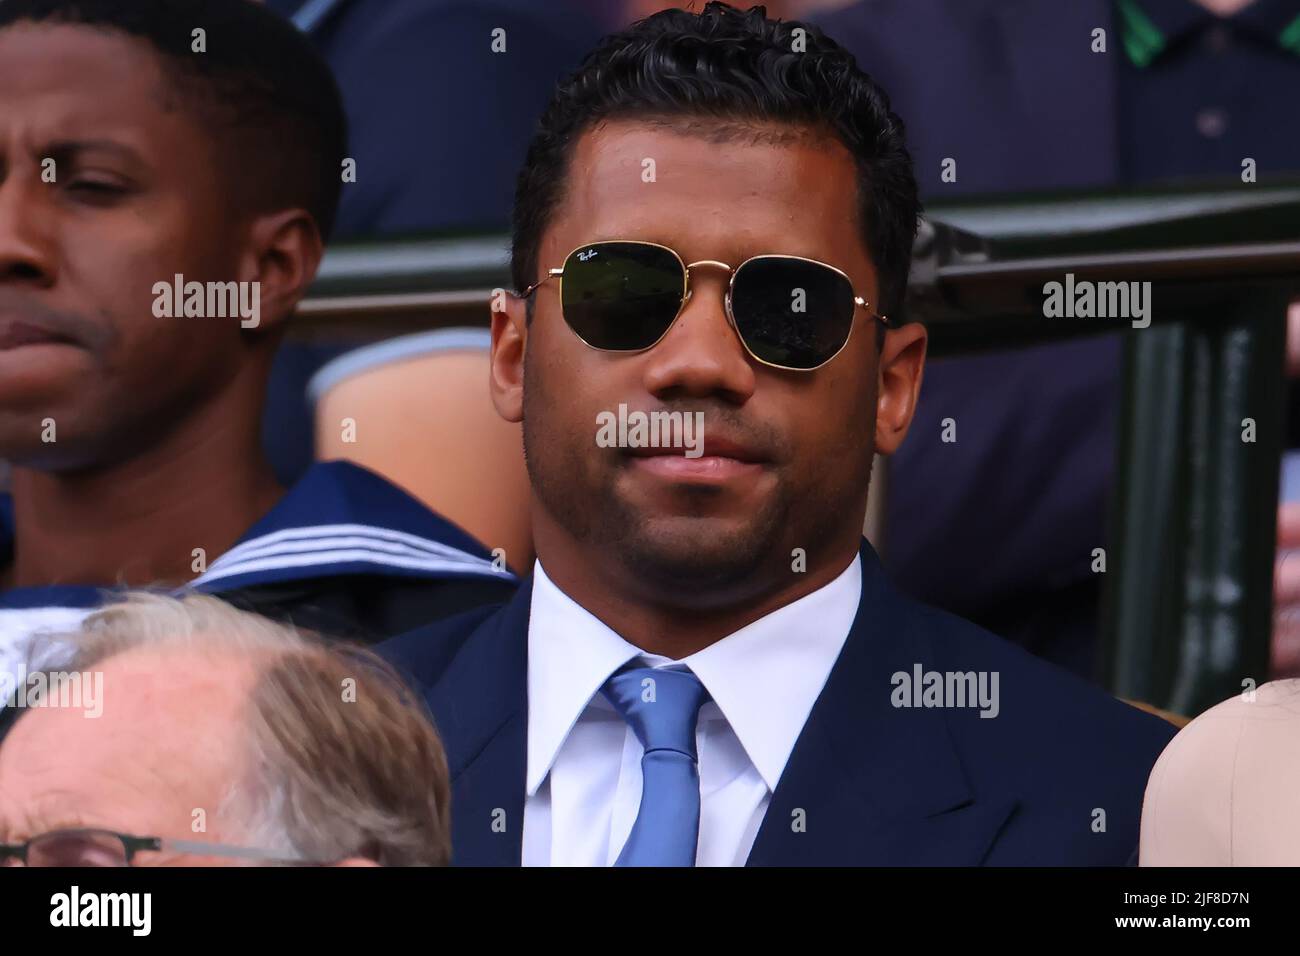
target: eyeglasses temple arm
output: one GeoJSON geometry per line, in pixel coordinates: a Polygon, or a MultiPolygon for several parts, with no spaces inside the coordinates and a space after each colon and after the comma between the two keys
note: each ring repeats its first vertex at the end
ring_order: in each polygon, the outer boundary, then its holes
{"type": "Polygon", "coordinates": [[[197,855],[301,863],[312,861],[292,853],[259,848],[195,841],[159,839],[159,849],[175,851],[197,855]]]}
{"type": "Polygon", "coordinates": [[[888,327],[889,321],[888,317],[872,310],[866,300],[859,296],[855,296],[854,301],[856,305],[868,309],[872,315],[888,327]]]}
{"type": "Polygon", "coordinates": [[[551,278],[562,275],[564,269],[560,268],[558,269],[550,269],[547,275],[537,282],[531,285],[519,294],[519,298],[527,299],[534,291],[551,278]]]}

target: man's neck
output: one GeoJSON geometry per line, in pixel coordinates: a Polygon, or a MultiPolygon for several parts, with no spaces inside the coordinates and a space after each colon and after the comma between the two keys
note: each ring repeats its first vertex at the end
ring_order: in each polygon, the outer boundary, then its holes
{"type": "Polygon", "coordinates": [[[1252,4],[1255,0],[1193,0],[1199,5],[1210,12],[1221,17],[1229,17],[1252,4]]]}
{"type": "Polygon", "coordinates": [[[753,575],[742,589],[725,601],[715,594],[707,607],[700,599],[704,596],[685,588],[659,601],[630,587],[624,571],[606,560],[589,561],[590,555],[571,553],[565,545],[551,548],[539,537],[537,553],[547,576],[560,590],[636,648],[678,661],[833,582],[857,556],[857,538],[842,547],[827,550],[827,559],[801,573],[791,573],[787,561],[781,570],[767,576],[772,580],[790,582],[762,589],[748,583],[765,577],[761,573],[753,575]],[[694,599],[689,605],[681,604],[681,598],[694,599]]]}
{"type": "Polygon", "coordinates": [[[101,586],[180,585],[232,546],[283,494],[259,448],[254,410],[212,406],[200,411],[165,440],[122,462],[69,475],[15,467],[12,476],[15,536],[14,560],[8,569],[0,569],[0,588],[75,584],[101,586]]]}

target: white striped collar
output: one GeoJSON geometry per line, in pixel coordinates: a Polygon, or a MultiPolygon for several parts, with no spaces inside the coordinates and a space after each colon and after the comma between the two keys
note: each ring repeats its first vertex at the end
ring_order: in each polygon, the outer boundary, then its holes
{"type": "Polygon", "coordinates": [[[338,524],[284,529],[247,540],[220,557],[190,585],[207,590],[227,590],[252,584],[329,574],[390,572],[401,575],[434,577],[453,576],[485,576],[515,580],[515,576],[498,561],[490,560],[437,541],[386,528],[359,524],[338,524]]]}

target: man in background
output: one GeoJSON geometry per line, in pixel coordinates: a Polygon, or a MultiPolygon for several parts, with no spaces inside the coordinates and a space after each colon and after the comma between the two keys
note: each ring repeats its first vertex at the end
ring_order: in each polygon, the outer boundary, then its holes
{"type": "MultiPolygon", "coordinates": [[[[954,197],[1216,179],[1242,191],[1242,160],[1256,159],[1260,184],[1300,170],[1300,127],[1293,121],[1292,91],[1300,89],[1300,0],[866,0],[816,18],[891,95],[893,106],[906,117],[922,198],[933,203],[954,197]],[[943,178],[945,160],[955,161],[955,177],[943,178]],[[1105,50],[1096,51],[1098,29],[1104,30],[1105,50]]],[[[889,566],[905,591],[972,620],[1085,677],[1094,678],[1102,576],[1092,572],[1092,549],[1107,546],[1106,517],[1115,471],[1123,339],[1113,334],[1008,352],[939,360],[930,364],[911,437],[892,462],[885,526],[889,566]],[[956,420],[958,441],[943,441],[945,418],[956,420]]],[[[1278,597],[1292,603],[1300,592],[1300,574],[1286,576],[1278,597]]],[[[1281,524],[1283,544],[1300,544],[1300,519],[1281,524]]],[[[1293,638],[1277,647],[1295,660],[1293,638]]]]}
{"type": "Polygon", "coordinates": [[[42,638],[36,656],[64,661],[57,670],[32,669],[6,689],[18,719],[0,747],[0,866],[13,859],[33,866],[202,865],[309,863],[324,865],[445,865],[449,858],[448,782],[444,751],[426,715],[379,660],[364,651],[346,651],[203,595],[174,599],[139,593],[91,617],[76,632],[42,638]]]}
{"type": "Polygon", "coordinates": [[[244,606],[324,631],[370,640],[511,592],[514,577],[478,542],[386,481],[349,463],[317,465],[286,493],[260,451],[258,432],[269,369],[288,319],[316,273],[339,196],[346,127],[330,71],[296,30],[263,7],[243,0],[138,0],[6,0],[0,7],[0,456],[11,464],[10,494],[0,497],[0,671],[18,664],[23,639],[36,627],[69,625],[98,603],[101,587],[192,584],[244,606]]]}

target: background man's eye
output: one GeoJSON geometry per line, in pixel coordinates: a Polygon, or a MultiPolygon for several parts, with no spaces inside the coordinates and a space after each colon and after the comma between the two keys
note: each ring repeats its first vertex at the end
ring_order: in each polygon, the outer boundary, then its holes
{"type": "Polygon", "coordinates": [[[72,180],[68,185],[68,190],[81,199],[93,202],[99,202],[110,201],[125,195],[128,191],[125,187],[118,183],[106,180],[77,178],[72,180]]]}
{"type": "Polygon", "coordinates": [[[124,190],[116,184],[110,182],[94,180],[75,180],[69,185],[74,189],[89,191],[109,193],[118,193],[124,190]]]}

